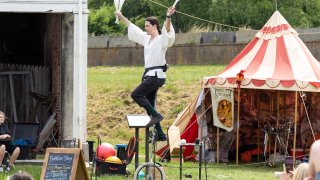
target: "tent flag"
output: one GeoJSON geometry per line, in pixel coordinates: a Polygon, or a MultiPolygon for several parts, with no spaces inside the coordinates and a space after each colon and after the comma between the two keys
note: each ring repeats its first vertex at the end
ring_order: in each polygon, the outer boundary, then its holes
{"type": "MultiPolygon", "coordinates": [[[[125,0],[114,0],[114,6],[115,4],[116,11],[121,11],[121,9],[123,5],[125,0]]],[[[116,20],[115,23],[118,24],[119,24],[119,20],[118,16],[116,16],[116,20]]]]}
{"type": "Polygon", "coordinates": [[[213,88],[211,87],[210,89],[212,101],[212,107],[214,124],[215,126],[226,130],[230,132],[231,131],[233,130],[233,122],[234,102],[234,94],[233,89],[223,88],[213,88]]]}
{"type": "Polygon", "coordinates": [[[197,100],[196,107],[195,105],[195,110],[199,107],[201,106],[205,93],[204,95],[204,90],[202,87],[202,89],[197,100]]]}

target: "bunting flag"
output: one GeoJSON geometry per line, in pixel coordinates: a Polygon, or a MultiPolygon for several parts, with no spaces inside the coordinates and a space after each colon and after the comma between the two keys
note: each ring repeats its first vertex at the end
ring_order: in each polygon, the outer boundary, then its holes
{"type": "Polygon", "coordinates": [[[234,102],[233,89],[219,88],[210,88],[211,95],[212,101],[212,110],[214,126],[224,129],[230,132],[231,131],[233,130],[233,126],[234,102]]]}
{"type": "MultiPolygon", "coordinates": [[[[123,5],[125,0],[114,0],[114,6],[115,4],[116,11],[121,11],[121,9],[123,5]]],[[[118,16],[116,16],[116,20],[115,23],[118,24],[119,24],[119,20],[118,16]]]]}

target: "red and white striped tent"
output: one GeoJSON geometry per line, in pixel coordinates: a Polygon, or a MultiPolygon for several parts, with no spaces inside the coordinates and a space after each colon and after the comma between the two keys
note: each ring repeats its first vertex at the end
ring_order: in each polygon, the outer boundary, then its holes
{"type": "MultiPolygon", "coordinates": [[[[217,88],[237,88],[237,74],[244,70],[244,77],[241,83],[241,88],[276,90],[303,91],[320,92],[320,63],[316,60],[302,41],[298,36],[298,34],[277,10],[267,22],[261,30],[257,33],[253,39],[231,62],[222,72],[214,76],[204,77],[202,82],[203,88],[208,88],[212,87],[217,88]]],[[[199,94],[188,107],[184,109],[169,129],[172,127],[178,127],[180,132],[180,137],[171,137],[171,139],[185,139],[189,142],[193,142],[198,135],[198,126],[195,111],[199,97],[199,94]]],[[[162,145],[157,152],[159,156],[169,145],[162,145]]],[[[184,156],[190,156],[192,149],[184,151],[184,156]]]]}
{"type": "Polygon", "coordinates": [[[237,74],[242,70],[244,70],[244,78],[241,83],[241,88],[266,89],[300,91],[311,91],[320,92],[320,64],[313,56],[299,37],[297,33],[290,25],[280,13],[276,11],[259,32],[255,36],[251,42],[240,52],[222,72],[217,75],[208,77],[204,77],[203,82],[204,87],[227,87],[231,88],[237,86],[235,82],[237,74]]]}

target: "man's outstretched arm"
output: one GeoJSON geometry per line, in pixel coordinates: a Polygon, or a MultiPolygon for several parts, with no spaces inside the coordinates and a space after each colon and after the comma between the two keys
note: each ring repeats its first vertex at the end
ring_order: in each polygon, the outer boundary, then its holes
{"type": "Polygon", "coordinates": [[[123,15],[120,11],[116,11],[115,15],[116,13],[116,17],[117,15],[119,19],[127,26],[129,26],[131,22],[124,16],[123,15]]]}
{"type": "Polygon", "coordinates": [[[175,7],[169,7],[167,11],[165,25],[165,29],[166,27],[167,32],[171,32],[170,31],[171,17],[173,13],[174,15],[175,9],[175,7]]]}

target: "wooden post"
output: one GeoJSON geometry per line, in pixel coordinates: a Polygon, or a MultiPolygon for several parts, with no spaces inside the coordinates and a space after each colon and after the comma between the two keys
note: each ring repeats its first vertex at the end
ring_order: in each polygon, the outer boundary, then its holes
{"type": "MultiPolygon", "coordinates": [[[[279,119],[280,117],[279,112],[280,114],[279,110],[280,112],[279,108],[280,96],[280,92],[278,89],[277,94],[277,102],[276,100],[277,106],[277,115],[276,128],[278,128],[279,124],[279,119]]],[[[275,160],[275,156],[277,148],[277,140],[278,134],[276,134],[275,139],[274,151],[273,151],[274,153],[273,160],[272,164],[274,165],[275,160]]]]}
{"type": "Polygon", "coordinates": [[[293,152],[293,167],[295,167],[295,161],[296,153],[295,155],[296,149],[296,141],[297,125],[297,121],[298,115],[297,117],[298,103],[298,93],[296,90],[295,95],[295,111],[294,126],[294,137],[293,152]]]}
{"type": "Polygon", "coordinates": [[[240,96],[241,90],[242,89],[238,88],[238,100],[237,115],[237,132],[236,136],[237,134],[236,139],[236,163],[238,166],[239,158],[239,154],[238,156],[239,150],[239,136],[240,120],[240,96]]]}
{"type": "Polygon", "coordinates": [[[220,135],[219,131],[219,127],[217,127],[217,162],[219,165],[219,135],[220,135]]]}
{"type": "Polygon", "coordinates": [[[9,84],[10,86],[11,100],[13,110],[14,122],[18,122],[17,115],[16,107],[15,96],[14,92],[13,79],[12,74],[9,74],[9,84]]]}
{"type": "MultiPolygon", "coordinates": [[[[260,117],[261,119],[260,115],[261,117],[260,110],[260,93],[255,93],[258,94],[257,101],[257,110],[258,124],[258,151],[260,148],[260,117]]],[[[258,153],[257,158],[259,162],[260,159],[260,153],[258,153]]]]}

